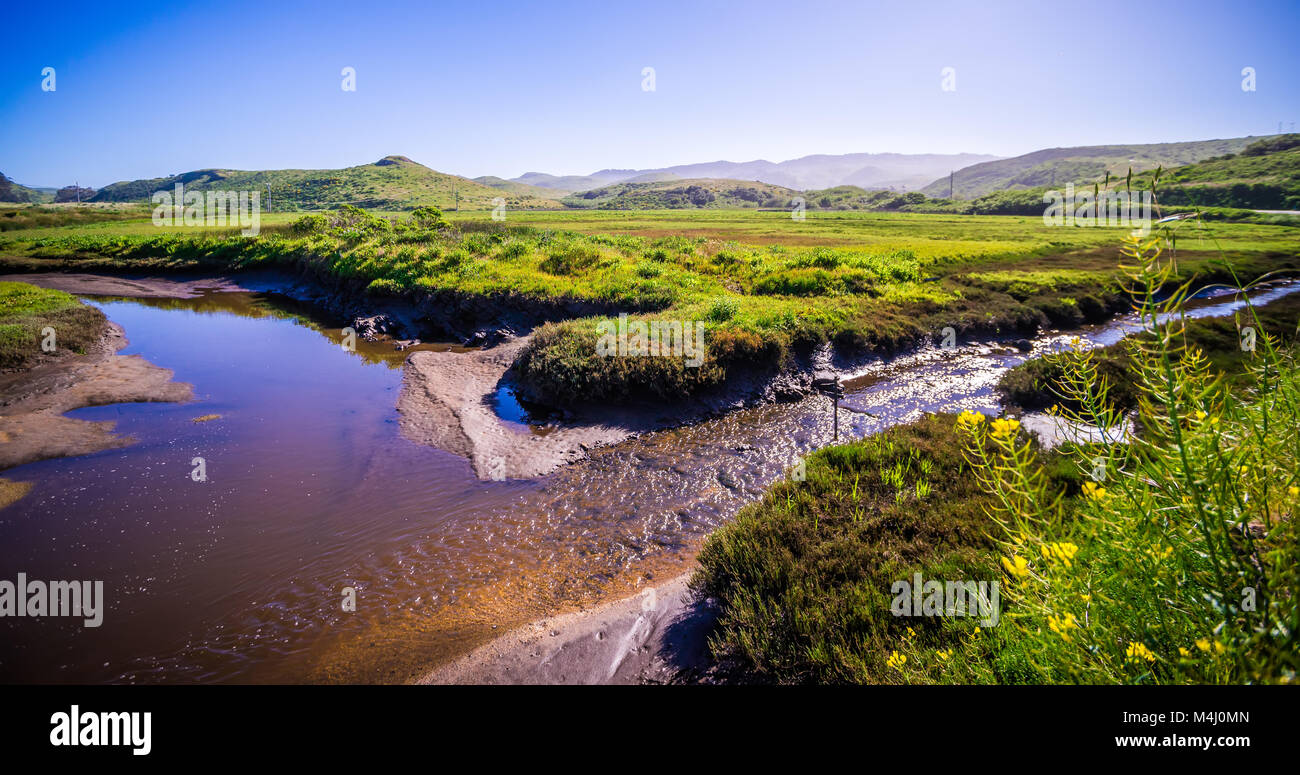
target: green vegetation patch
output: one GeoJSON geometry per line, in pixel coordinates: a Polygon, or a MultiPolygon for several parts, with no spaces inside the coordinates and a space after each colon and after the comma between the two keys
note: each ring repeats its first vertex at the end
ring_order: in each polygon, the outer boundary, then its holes
{"type": "Polygon", "coordinates": [[[50,339],[48,329],[53,329],[54,352],[84,353],[101,335],[106,319],[99,310],[83,304],[72,295],[59,291],[46,289],[19,282],[0,282],[0,368],[8,369],[23,368],[37,361],[43,355],[42,344],[50,339]]]}
{"type": "Polygon", "coordinates": [[[699,569],[691,579],[693,589],[720,602],[722,615],[710,645],[715,653],[753,679],[789,683],[869,683],[895,680],[886,664],[899,642],[910,640],[941,650],[972,637],[977,621],[934,617],[899,617],[891,614],[892,584],[921,572],[924,579],[999,579],[993,535],[997,528],[987,515],[992,502],[968,467],[963,454],[964,441],[950,415],[930,415],[912,424],[896,427],[863,440],[820,450],[808,457],[803,482],[790,478],[773,484],[760,502],[744,507],[734,520],[710,535],[699,556],[699,569]]]}

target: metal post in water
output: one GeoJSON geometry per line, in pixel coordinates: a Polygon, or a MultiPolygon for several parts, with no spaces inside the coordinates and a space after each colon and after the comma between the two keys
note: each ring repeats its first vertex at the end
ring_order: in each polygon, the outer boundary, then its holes
{"type": "Polygon", "coordinates": [[[814,376],[813,387],[816,392],[831,398],[833,409],[833,426],[834,440],[838,442],[838,401],[844,394],[843,388],[840,384],[838,376],[828,373],[824,373],[820,376],[814,376]]]}

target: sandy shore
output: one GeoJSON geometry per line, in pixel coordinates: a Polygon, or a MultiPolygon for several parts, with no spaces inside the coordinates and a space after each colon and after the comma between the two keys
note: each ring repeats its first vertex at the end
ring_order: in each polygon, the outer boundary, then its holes
{"type": "MultiPolygon", "coordinates": [[[[107,322],[100,338],[84,355],[66,354],[47,359],[32,368],[0,375],[0,470],[50,458],[81,455],[129,445],[135,440],[114,432],[114,421],[95,422],[65,417],[64,413],[84,407],[133,402],[179,402],[193,399],[192,385],[173,381],[174,372],[153,365],[140,356],[121,356],[116,353],[129,343],[121,327],[107,322]]],[[[224,279],[176,280],[161,278],[133,278],[80,274],[49,273],[0,276],[3,280],[14,280],[77,294],[188,298],[199,295],[199,287],[240,290],[233,282],[224,279]]]]}
{"type": "Polygon", "coordinates": [[[417,683],[426,684],[641,684],[700,680],[710,665],[705,641],[716,612],[707,602],[696,603],[687,588],[688,575],[683,574],[657,587],[647,587],[640,594],[585,610],[541,620],[511,631],[462,657],[425,674],[417,683]]]}
{"type": "Polygon", "coordinates": [[[153,365],[139,356],[120,356],[115,353],[127,345],[127,340],[121,328],[110,323],[94,349],[86,354],[65,356],[22,372],[0,375],[0,470],[44,459],[80,455],[128,445],[134,442],[132,438],[116,434],[113,421],[94,422],[62,416],[69,411],[85,407],[128,402],[174,402],[190,400],[193,396],[192,385],[172,381],[174,372],[153,365]]]}

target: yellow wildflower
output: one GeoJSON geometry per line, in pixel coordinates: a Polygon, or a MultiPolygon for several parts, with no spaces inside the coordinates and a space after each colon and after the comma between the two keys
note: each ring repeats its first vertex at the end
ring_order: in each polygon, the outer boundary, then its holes
{"type": "Polygon", "coordinates": [[[973,429],[981,424],[985,421],[985,415],[979,412],[967,410],[958,415],[957,426],[962,429],[973,429]]]}
{"type": "Polygon", "coordinates": [[[1207,652],[1211,649],[1210,641],[1205,638],[1196,640],[1195,645],[1202,651],[1207,652]]]}
{"type": "Polygon", "coordinates": [[[1288,491],[1289,495],[1294,498],[1300,496],[1300,486],[1289,486],[1288,491]]]}
{"type": "Polygon", "coordinates": [[[1191,652],[1187,649],[1183,647],[1179,647],[1178,649],[1180,656],[1186,659],[1191,656],[1191,652]]]}
{"type": "Polygon", "coordinates": [[[1070,641],[1070,635],[1068,631],[1078,627],[1076,619],[1072,613],[1068,613],[1060,617],[1053,615],[1048,615],[1048,624],[1050,629],[1058,634],[1066,641],[1070,641]]]}
{"type": "Polygon", "coordinates": [[[888,667],[901,671],[902,667],[907,662],[907,657],[894,650],[886,661],[888,667]]]}
{"type": "Polygon", "coordinates": [[[1000,418],[993,421],[992,426],[992,436],[996,439],[1009,439],[1014,438],[1019,428],[1020,424],[1018,420],[1009,418],[1000,418]]]}
{"type": "Polygon", "coordinates": [[[1067,568],[1072,567],[1072,561],[1078,551],[1078,547],[1072,543],[1066,542],[1055,542],[1044,545],[1041,549],[1045,559],[1060,561],[1067,568]]]}
{"type": "Polygon", "coordinates": [[[1018,555],[1011,558],[1003,557],[1002,562],[1007,571],[1015,577],[1024,577],[1029,574],[1028,567],[1028,562],[1022,557],[1018,555]]]}
{"type": "Polygon", "coordinates": [[[1089,481],[1084,483],[1082,487],[1083,495],[1087,498],[1095,500],[1103,500],[1107,495],[1106,489],[1094,482],[1089,481]]]}
{"type": "Polygon", "coordinates": [[[942,661],[947,661],[951,657],[952,653],[952,648],[947,650],[939,650],[935,652],[937,657],[942,661]]]}
{"type": "Polygon", "coordinates": [[[1146,645],[1139,642],[1131,642],[1126,649],[1126,658],[1132,661],[1144,660],[1148,662],[1154,662],[1155,656],[1146,645]]]}

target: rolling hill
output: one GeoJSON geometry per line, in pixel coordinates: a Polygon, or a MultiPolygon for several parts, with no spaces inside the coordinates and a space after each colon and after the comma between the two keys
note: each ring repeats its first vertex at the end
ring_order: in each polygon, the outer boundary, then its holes
{"type": "Polygon", "coordinates": [[[458,176],[438,172],[402,156],[388,156],[374,163],[336,170],[305,170],[297,169],[254,171],[219,169],[198,170],[168,177],[119,182],[104,187],[90,201],[99,202],[146,201],[156,191],[171,191],[178,182],[196,190],[256,190],[262,192],[263,206],[274,210],[327,208],[346,203],[373,209],[411,209],[425,204],[453,210],[458,202],[461,209],[490,209],[497,197],[505,198],[508,207],[523,209],[560,207],[557,201],[495,188],[458,176]]]}
{"type": "MultiPolygon", "coordinates": [[[[1068,183],[1090,183],[1102,179],[1108,171],[1114,177],[1124,177],[1131,166],[1136,173],[1162,166],[1166,169],[1190,164],[1214,157],[1241,151],[1260,137],[1236,138],[1190,142],[1135,145],[1108,145],[1045,149],[1016,157],[976,164],[956,171],[953,182],[953,195],[958,198],[971,199],[998,191],[1044,187],[1062,188],[1068,183]]],[[[944,175],[922,188],[921,192],[931,197],[948,197],[950,180],[944,175]]]]}
{"type": "Polygon", "coordinates": [[[56,194],[54,189],[31,187],[21,185],[8,178],[0,172],[0,203],[35,203],[39,204],[53,202],[56,194]]]}
{"type": "Polygon", "coordinates": [[[578,208],[619,209],[684,209],[699,208],[716,209],[769,207],[776,208],[789,208],[794,197],[802,196],[800,192],[784,187],[751,181],[720,179],[671,179],[645,182],[626,182],[573,194],[563,199],[564,206],[578,208]]]}
{"type": "Polygon", "coordinates": [[[536,186],[570,192],[581,192],[627,182],[641,182],[658,179],[714,179],[756,181],[798,190],[821,189],[850,185],[866,189],[916,189],[951,171],[999,158],[981,154],[931,154],[859,153],[839,155],[812,155],[777,163],[761,160],[742,162],[717,161],[652,169],[604,169],[587,176],[557,176],[531,172],[512,180],[536,186]]]}
{"type": "MultiPolygon", "coordinates": [[[[1273,137],[1253,143],[1236,154],[1230,154],[1162,172],[1157,188],[1159,199],[1163,204],[1260,209],[1300,209],[1300,133],[1273,137]]],[[[1149,172],[1135,177],[1134,187],[1149,187],[1153,173],[1149,172]]]]}

